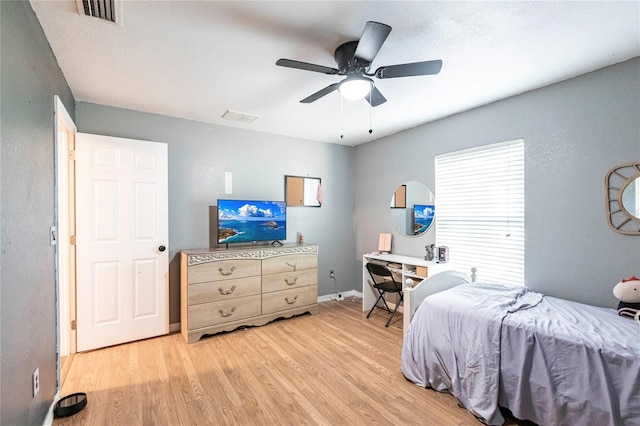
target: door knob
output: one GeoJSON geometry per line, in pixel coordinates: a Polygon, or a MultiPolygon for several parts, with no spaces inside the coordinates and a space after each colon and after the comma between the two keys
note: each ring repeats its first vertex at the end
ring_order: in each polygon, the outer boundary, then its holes
{"type": "Polygon", "coordinates": [[[166,249],[167,248],[163,245],[160,245],[158,248],[158,249],[160,252],[164,252],[166,249]]]}

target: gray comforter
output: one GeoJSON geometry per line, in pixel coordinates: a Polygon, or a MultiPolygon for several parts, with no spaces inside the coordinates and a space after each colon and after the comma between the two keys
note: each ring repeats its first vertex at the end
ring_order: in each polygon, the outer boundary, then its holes
{"type": "Polygon", "coordinates": [[[531,420],[543,425],[581,424],[588,425],[640,425],[640,326],[633,321],[618,316],[613,309],[604,309],[540,295],[525,288],[482,283],[461,286],[427,297],[415,314],[405,338],[402,354],[402,368],[405,376],[418,385],[452,393],[459,402],[486,424],[502,424],[504,420],[498,406],[508,407],[516,417],[531,420]]]}

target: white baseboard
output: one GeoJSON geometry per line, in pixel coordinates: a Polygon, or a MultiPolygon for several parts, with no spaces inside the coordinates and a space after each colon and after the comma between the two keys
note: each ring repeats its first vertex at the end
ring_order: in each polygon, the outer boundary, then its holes
{"type": "Polygon", "coordinates": [[[335,300],[339,300],[337,295],[341,295],[343,300],[350,297],[362,298],[362,293],[355,290],[348,290],[350,291],[338,292],[339,293],[334,292],[328,295],[318,296],[318,303],[320,303],[335,300]]]}
{"type": "Polygon", "coordinates": [[[55,406],[60,399],[60,390],[58,390],[55,395],[52,403],[50,407],[49,408],[47,415],[43,423],[43,426],[52,426],[54,418],[54,414],[55,406]]]}

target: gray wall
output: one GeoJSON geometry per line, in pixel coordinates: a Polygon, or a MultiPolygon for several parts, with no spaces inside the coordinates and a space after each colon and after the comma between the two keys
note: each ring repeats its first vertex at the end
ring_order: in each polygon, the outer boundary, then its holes
{"type": "MultiPolygon", "coordinates": [[[[424,257],[424,246],[434,242],[435,227],[424,236],[410,239],[395,232],[389,220],[388,207],[394,189],[405,180],[421,180],[434,190],[434,155],[520,138],[525,140],[525,199],[526,207],[525,280],[528,287],[547,294],[602,306],[615,307],[617,303],[611,289],[621,278],[640,273],[640,237],[622,235],[611,231],[606,222],[604,196],[604,177],[609,170],[618,164],[640,160],[640,58],[629,61],[415,128],[356,148],[355,164],[356,232],[356,262],[361,263],[361,255],[377,249],[377,235],[381,232],[393,232],[394,253],[424,257]]],[[[482,276],[482,265],[478,265],[480,280],[482,276]]]]}
{"type": "MultiPolygon", "coordinates": [[[[325,195],[323,208],[289,208],[288,240],[294,241],[296,231],[304,231],[306,241],[320,244],[319,294],[328,294],[335,288],[327,270],[335,269],[341,291],[361,287],[361,254],[377,249],[378,232],[394,232],[394,252],[423,257],[425,245],[434,242],[434,230],[416,239],[400,236],[391,227],[388,208],[392,192],[403,181],[418,180],[434,188],[433,157],[438,154],[518,138],[525,138],[526,196],[526,280],[529,287],[553,295],[613,307],[612,286],[622,277],[640,273],[640,238],[613,233],[606,225],[603,188],[605,172],[621,163],[638,160],[640,153],[640,58],[556,84],[353,148],[305,141],[78,102],[76,121],[81,131],[162,142],[169,144],[170,248],[171,322],[178,322],[178,267],[175,260],[178,250],[208,245],[207,209],[219,197],[223,197],[223,172],[234,172],[233,197],[284,198],[284,174],[321,176],[325,195]]],[[[42,424],[56,391],[56,331],[54,250],[49,246],[48,229],[54,222],[54,136],[53,95],[58,94],[73,118],[76,113],[73,98],[28,1],[0,1],[0,99],[0,354],[0,424],[42,424]],[[41,387],[37,398],[31,399],[31,373],[39,366],[41,387]]]]}
{"type": "Polygon", "coordinates": [[[0,425],[42,424],[56,392],[56,316],[54,250],[49,244],[49,227],[54,224],[54,95],[58,94],[73,118],[74,112],[74,100],[28,1],[4,1],[0,2],[1,25],[0,44],[1,105],[0,110],[1,141],[0,164],[1,249],[0,254],[0,348],[1,352],[0,425]],[[40,370],[40,393],[32,399],[31,374],[38,366],[40,370]]]}
{"type": "Polygon", "coordinates": [[[295,242],[298,230],[304,233],[305,242],[319,244],[319,295],[328,295],[335,289],[336,283],[329,279],[329,270],[334,270],[340,290],[353,289],[355,270],[353,258],[345,254],[355,252],[353,212],[353,149],[345,146],[305,141],[247,130],[227,127],[81,102],[76,104],[77,124],[80,132],[90,133],[167,143],[169,155],[169,224],[170,270],[170,323],[179,323],[179,251],[183,249],[209,247],[208,206],[215,205],[217,198],[284,199],[284,175],[297,175],[322,178],[323,196],[323,207],[288,207],[287,242],[295,242]],[[233,192],[230,196],[224,193],[224,172],[233,172],[233,192]]]}

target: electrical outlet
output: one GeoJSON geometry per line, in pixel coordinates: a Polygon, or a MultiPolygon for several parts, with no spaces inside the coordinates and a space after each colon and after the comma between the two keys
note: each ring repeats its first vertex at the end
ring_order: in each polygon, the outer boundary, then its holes
{"type": "Polygon", "coordinates": [[[34,397],[35,398],[39,390],[40,385],[39,376],[39,368],[36,368],[33,373],[32,376],[32,397],[34,397]]]}
{"type": "Polygon", "coordinates": [[[330,278],[335,278],[335,275],[333,270],[330,270],[330,278]]]}

